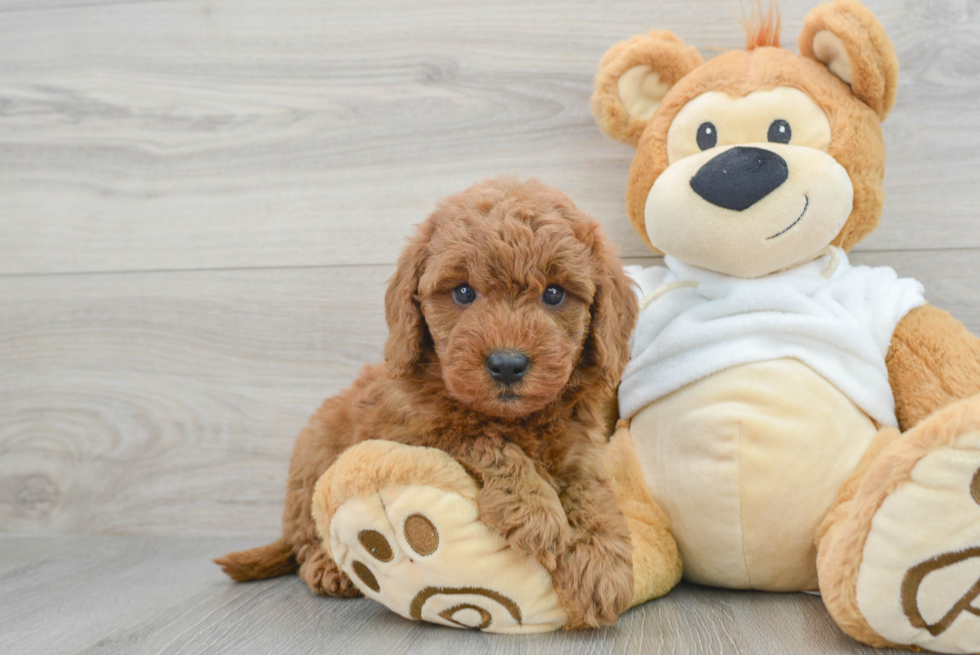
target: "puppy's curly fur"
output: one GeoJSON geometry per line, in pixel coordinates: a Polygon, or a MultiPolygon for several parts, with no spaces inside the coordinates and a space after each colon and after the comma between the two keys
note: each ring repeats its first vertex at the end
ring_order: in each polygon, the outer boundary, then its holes
{"type": "Polygon", "coordinates": [[[442,449],[456,458],[482,485],[478,498],[481,520],[501,533],[513,548],[536,557],[551,572],[571,629],[613,623],[633,598],[630,535],[607,479],[601,452],[615,420],[615,391],[629,356],[628,342],[637,314],[637,301],[620,264],[598,224],[578,210],[566,196],[538,181],[488,180],[442,202],[408,242],[386,293],[385,306],[389,332],[383,364],[367,366],[351,388],[324,402],[297,439],[291,461],[281,540],[268,546],[230,554],[216,561],[237,581],[273,577],[297,570],[314,592],[336,596],[357,596],[357,589],[323,550],[310,511],[315,482],[347,447],[369,438],[442,449]],[[505,386],[492,379],[484,360],[496,350],[520,351],[530,362],[520,381],[505,386]],[[543,294],[550,284],[563,288],[565,297],[557,306],[544,302],[543,294]],[[477,293],[474,301],[462,305],[452,292],[464,282],[477,293]]]}

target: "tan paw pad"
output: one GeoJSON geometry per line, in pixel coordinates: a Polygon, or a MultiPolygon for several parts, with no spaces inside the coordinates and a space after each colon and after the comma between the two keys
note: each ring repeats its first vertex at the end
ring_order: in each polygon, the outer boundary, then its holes
{"type": "Polygon", "coordinates": [[[874,516],[865,546],[856,587],[859,608],[870,626],[880,635],[893,642],[945,653],[980,653],[980,436],[979,432],[962,435],[953,445],[939,448],[923,457],[912,468],[910,479],[887,496],[874,516]]]}
{"type": "Polygon", "coordinates": [[[504,540],[480,522],[475,501],[460,494],[425,485],[393,485],[372,494],[346,499],[329,520],[329,546],[334,559],[367,597],[380,602],[403,617],[453,627],[504,633],[527,633],[559,629],[567,621],[549,574],[535,559],[511,550],[504,540]]]}

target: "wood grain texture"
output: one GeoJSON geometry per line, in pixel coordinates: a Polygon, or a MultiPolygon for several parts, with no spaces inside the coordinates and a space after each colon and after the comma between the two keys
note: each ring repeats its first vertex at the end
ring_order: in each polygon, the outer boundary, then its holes
{"type": "Polygon", "coordinates": [[[664,598],[631,610],[612,628],[596,631],[512,637],[471,632],[408,621],[367,599],[343,600],[314,597],[295,576],[257,583],[233,584],[208,559],[231,549],[244,546],[244,541],[225,538],[92,537],[32,538],[0,536],[0,652],[26,654],[220,654],[361,653],[420,654],[455,653],[505,655],[537,654],[642,655],[693,653],[812,654],[839,653],[890,653],[862,647],[836,629],[818,597],[801,594],[736,593],[683,585],[664,598]]]}
{"type": "MultiPolygon", "coordinates": [[[[539,177],[566,190],[583,208],[601,219],[629,256],[645,254],[625,217],[623,200],[631,149],[601,137],[589,114],[591,79],[600,56],[612,43],[654,26],[670,28],[710,54],[744,43],[737,2],[723,0],[599,3],[569,0],[537,6],[515,0],[494,3],[279,0],[43,4],[44,10],[26,11],[23,0],[0,2],[0,252],[0,273],[142,270],[393,263],[407,228],[430,212],[437,199],[501,171],[539,177]]],[[[898,105],[885,126],[889,149],[887,218],[863,249],[980,247],[975,172],[980,164],[980,121],[974,120],[980,97],[980,20],[972,3],[868,0],[895,41],[903,66],[898,105]]],[[[784,41],[791,47],[811,0],[783,1],[784,41]]]]}
{"type": "Polygon", "coordinates": [[[321,400],[352,382],[363,364],[379,359],[384,336],[383,288],[392,267],[22,277],[5,279],[0,297],[0,526],[8,530],[172,534],[276,534],[289,454],[296,434],[321,400]]]}

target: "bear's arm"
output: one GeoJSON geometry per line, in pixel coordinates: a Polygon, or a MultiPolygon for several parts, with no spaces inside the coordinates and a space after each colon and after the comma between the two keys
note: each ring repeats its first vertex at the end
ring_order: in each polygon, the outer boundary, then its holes
{"type": "Polygon", "coordinates": [[[889,377],[895,400],[897,417],[901,431],[908,430],[933,412],[955,401],[980,394],[980,341],[947,312],[927,304],[910,311],[899,323],[894,332],[886,358],[889,377]]]}

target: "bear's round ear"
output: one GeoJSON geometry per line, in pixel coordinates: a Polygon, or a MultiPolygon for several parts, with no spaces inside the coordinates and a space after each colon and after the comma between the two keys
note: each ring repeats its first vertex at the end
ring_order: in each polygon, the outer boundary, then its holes
{"type": "Polygon", "coordinates": [[[798,38],[799,51],[802,55],[820,61],[832,73],[850,86],[854,95],[874,110],[883,121],[894,104],[897,91],[899,63],[893,46],[880,23],[871,11],[855,0],[835,0],[819,6],[809,13],[798,38]]]}
{"type": "Polygon", "coordinates": [[[695,48],[686,46],[680,38],[666,30],[655,30],[647,34],[639,35],[613,45],[602,58],[595,80],[592,107],[595,120],[604,133],[613,138],[635,146],[647,124],[665,95],[674,84],[705,61],[695,48]]]}

